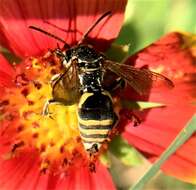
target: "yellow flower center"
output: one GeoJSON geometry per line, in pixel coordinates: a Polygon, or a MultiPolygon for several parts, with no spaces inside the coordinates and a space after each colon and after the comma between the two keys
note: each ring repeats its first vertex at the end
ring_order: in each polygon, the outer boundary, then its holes
{"type": "Polygon", "coordinates": [[[0,112],[0,125],[2,125],[1,134],[13,138],[9,155],[14,156],[20,155],[25,148],[31,147],[40,153],[41,165],[41,170],[44,171],[48,169],[56,169],[66,170],[71,165],[77,165],[78,163],[88,163],[87,155],[81,142],[78,128],[77,113],[77,106],[76,104],[69,106],[53,104],[49,105],[49,116],[42,115],[43,108],[46,101],[52,97],[51,93],[52,89],[49,83],[52,76],[57,73],[60,73],[60,64],[54,60],[49,60],[45,61],[42,59],[36,59],[34,58],[26,60],[26,65],[21,68],[16,67],[17,73],[15,81],[17,87],[9,89],[5,89],[5,95],[0,100],[1,107],[0,112]]]}

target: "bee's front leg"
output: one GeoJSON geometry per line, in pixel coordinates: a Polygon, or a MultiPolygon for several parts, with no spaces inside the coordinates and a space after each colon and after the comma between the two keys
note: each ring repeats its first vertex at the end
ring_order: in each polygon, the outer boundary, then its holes
{"type": "Polygon", "coordinates": [[[46,101],[43,107],[42,114],[44,116],[48,116],[50,114],[49,111],[49,105],[54,102],[56,101],[52,99],[50,99],[46,101]]]}
{"type": "Polygon", "coordinates": [[[55,100],[56,99],[50,99],[46,101],[43,107],[42,114],[44,116],[50,116],[48,117],[53,118],[49,115],[51,114],[49,111],[49,105],[52,104],[58,104],[59,105],[64,104],[60,102],[55,100]]]}

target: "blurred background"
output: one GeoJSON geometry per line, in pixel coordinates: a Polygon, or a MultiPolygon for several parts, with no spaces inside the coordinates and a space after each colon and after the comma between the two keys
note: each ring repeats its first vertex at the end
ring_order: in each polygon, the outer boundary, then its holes
{"type": "Polygon", "coordinates": [[[172,31],[182,31],[187,32],[196,33],[196,0],[128,0],[128,4],[126,10],[125,23],[122,29],[118,39],[115,41],[119,44],[130,44],[130,52],[131,54],[142,48],[155,41],[165,34],[172,31]]]}
{"type": "MultiPolygon", "coordinates": [[[[128,5],[127,5],[125,21],[124,25],[118,38],[115,43],[120,44],[130,44],[129,54],[132,54],[150,44],[169,32],[174,31],[180,31],[187,32],[196,33],[196,0],[128,0],[128,5]]],[[[129,189],[131,185],[136,182],[136,180],[144,174],[150,164],[146,160],[139,158],[142,160],[142,164],[136,164],[136,166],[131,166],[127,167],[126,165],[121,163],[114,155],[110,156],[112,159],[112,163],[111,172],[119,190],[125,190],[129,189]]],[[[145,190],[191,190],[195,189],[196,190],[196,186],[186,183],[182,182],[171,177],[167,176],[160,172],[160,173],[153,178],[145,188],[145,190]]]]}

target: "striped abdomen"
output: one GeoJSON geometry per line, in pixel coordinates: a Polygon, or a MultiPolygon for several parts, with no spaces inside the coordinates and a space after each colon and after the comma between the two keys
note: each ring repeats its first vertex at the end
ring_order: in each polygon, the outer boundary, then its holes
{"type": "Polygon", "coordinates": [[[87,92],[85,93],[81,96],[78,108],[79,129],[84,146],[86,150],[91,152],[94,151],[98,151],[102,144],[107,138],[109,132],[115,124],[117,119],[117,117],[113,110],[113,107],[112,100],[109,94],[105,91],[103,92],[93,92],[91,93],[87,92]]]}

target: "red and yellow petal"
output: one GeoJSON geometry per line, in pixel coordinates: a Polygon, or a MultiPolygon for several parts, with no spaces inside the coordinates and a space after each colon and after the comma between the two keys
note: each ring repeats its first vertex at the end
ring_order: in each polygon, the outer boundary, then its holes
{"type": "Polygon", "coordinates": [[[71,170],[69,173],[63,174],[48,173],[46,174],[40,173],[39,166],[40,161],[37,151],[30,149],[25,151],[22,155],[14,158],[10,160],[4,160],[0,157],[0,168],[1,166],[0,175],[0,184],[1,190],[16,190],[21,189],[21,190],[25,189],[32,190],[37,190],[41,189],[44,190],[48,190],[52,189],[53,190],[66,189],[79,190],[77,189],[86,190],[99,190],[100,188],[104,190],[111,189],[116,189],[109,174],[107,170],[104,166],[99,163],[96,166],[96,173],[91,173],[87,167],[81,167],[76,170],[71,170]],[[99,183],[96,182],[99,180],[99,183]]]}
{"type": "Polygon", "coordinates": [[[13,76],[15,72],[14,69],[9,63],[6,59],[1,53],[0,55],[0,71],[5,73],[11,76],[13,76]]]}
{"type": "Polygon", "coordinates": [[[168,34],[160,39],[156,42],[145,48],[130,58],[130,59],[137,67],[141,67],[145,65],[147,65],[152,69],[156,70],[160,73],[165,74],[169,77],[175,78],[180,76],[180,71],[183,72],[193,72],[194,66],[193,68],[194,64],[193,58],[195,55],[193,46],[194,44],[194,35],[188,34],[187,35],[175,32],[168,34]],[[183,64],[183,69],[182,67],[183,64]]]}
{"type": "MultiPolygon", "coordinates": [[[[150,110],[145,119],[137,128],[133,128],[132,125],[127,125],[123,137],[128,140],[129,143],[134,146],[142,152],[149,160],[154,162],[163,152],[169,145],[174,139],[182,128],[192,116],[193,112],[194,111],[187,107],[178,107],[176,110],[176,107],[171,107],[166,110],[159,108],[154,109],[150,110]],[[182,109],[185,112],[182,115],[182,109]]],[[[182,180],[193,183],[196,183],[196,155],[196,150],[193,148],[196,144],[196,139],[194,135],[169,159],[166,162],[162,167],[166,174],[174,176],[182,180]]],[[[141,115],[137,115],[142,119],[143,119],[141,115]]],[[[145,114],[145,112],[142,113],[145,114]]]]}
{"type": "Polygon", "coordinates": [[[85,155],[80,141],[78,141],[79,136],[79,132],[77,128],[77,118],[76,113],[77,107],[76,105],[68,106],[50,106],[50,110],[56,113],[51,117],[43,116],[42,113],[45,102],[51,98],[51,88],[49,82],[53,72],[58,73],[59,65],[51,66],[52,63],[48,61],[40,61],[37,59],[28,59],[23,64],[16,66],[15,88],[5,88],[5,94],[0,98],[1,102],[1,118],[0,122],[1,126],[0,130],[2,138],[9,137],[10,144],[10,156],[18,154],[27,147],[35,147],[39,153],[42,161],[40,165],[41,169],[54,168],[61,168],[65,163],[65,159],[72,160],[72,156],[77,159],[79,155],[81,156],[81,161],[83,156],[85,161],[85,155]],[[77,156],[73,156],[74,152],[75,152],[77,156]],[[67,151],[64,151],[65,147],[67,151]]]}
{"type": "Polygon", "coordinates": [[[59,0],[43,1],[34,0],[34,1],[19,0],[15,1],[9,0],[0,0],[0,40],[5,44],[6,42],[6,47],[16,54],[21,57],[36,55],[46,51],[50,48],[55,48],[57,45],[57,41],[46,35],[35,31],[31,31],[27,26],[33,25],[55,34],[66,41],[68,44],[72,45],[78,42],[82,36],[97,18],[107,11],[112,11],[113,16],[105,19],[89,34],[90,42],[94,42],[95,47],[103,49],[108,47],[108,46],[117,36],[122,25],[126,3],[126,0],[119,1],[117,0],[111,0],[106,2],[103,0],[95,0],[91,1],[87,0],[73,1],[63,1],[59,0]],[[44,23],[46,21],[52,23],[50,24],[44,23]],[[56,27],[62,28],[60,30],[56,27]],[[96,43],[98,40],[100,43],[96,43]],[[57,27],[51,26],[56,25],[57,27]]]}
{"type": "MultiPolygon", "coordinates": [[[[196,58],[195,53],[195,37],[192,35],[185,35],[178,33],[171,33],[161,39],[138,53],[129,59],[136,66],[140,67],[147,65],[152,69],[171,78],[175,85],[175,87],[171,90],[166,90],[161,87],[149,94],[148,101],[160,103],[165,105],[164,107],[148,109],[137,113],[142,122],[137,128],[133,128],[130,124],[127,125],[123,136],[127,139],[129,143],[133,145],[137,148],[152,161],[155,161],[168,146],[186,124],[192,117],[196,110],[195,102],[196,102],[196,77],[195,73],[196,69],[195,62],[196,58]]],[[[168,159],[162,167],[163,171],[168,174],[188,182],[196,183],[196,151],[194,148],[196,145],[196,137],[194,134],[172,157],[168,159]]],[[[136,100],[133,92],[128,89],[124,97],[130,100],[136,100]]],[[[142,96],[138,98],[142,100],[142,96]]]]}
{"type": "Polygon", "coordinates": [[[76,170],[72,170],[67,173],[62,174],[48,173],[46,174],[40,173],[39,166],[40,161],[37,151],[29,149],[20,156],[14,158],[10,160],[3,160],[0,157],[0,168],[1,166],[0,175],[0,185],[2,190],[7,190],[7,189],[11,190],[24,189],[32,190],[39,189],[45,190],[56,189],[56,190],[67,189],[77,190],[79,189],[92,190],[101,189],[105,190],[110,189],[115,189],[115,188],[110,175],[105,167],[99,163],[96,167],[96,173],[90,172],[88,168],[82,166],[76,170]]]}
{"type": "MultiPolygon", "coordinates": [[[[0,86],[3,87],[10,87],[14,86],[14,84],[12,80],[13,80],[15,73],[13,68],[8,62],[2,54],[0,54],[0,86]]],[[[0,95],[2,92],[1,90],[0,95]]]]}
{"type": "Polygon", "coordinates": [[[76,190],[80,189],[83,190],[97,190],[101,189],[105,190],[112,189],[110,190],[116,189],[112,181],[111,177],[105,167],[99,163],[96,167],[97,168],[96,173],[89,172],[88,168],[82,167],[80,168],[76,171],[72,171],[70,175],[65,178],[63,179],[65,180],[59,180],[59,182],[58,186],[63,187],[66,189],[71,189],[76,190]]]}
{"type": "Polygon", "coordinates": [[[115,189],[112,181],[106,169],[96,161],[91,162],[82,144],[78,128],[77,114],[77,105],[66,106],[58,105],[50,105],[49,110],[51,112],[50,117],[41,115],[45,103],[51,96],[51,88],[49,82],[54,73],[60,73],[60,63],[55,59],[41,59],[30,58],[25,60],[22,64],[15,66],[15,87],[10,88],[4,87],[5,92],[0,98],[0,156],[1,154],[0,163],[1,168],[0,175],[0,186],[6,189],[24,189],[29,181],[29,188],[34,189],[37,187],[37,189],[60,189],[63,187],[74,189],[78,189],[80,187],[84,189],[99,189],[100,185],[97,187],[96,179],[102,176],[102,189],[115,189]],[[89,167],[90,163],[95,165],[96,172],[93,174],[89,167]],[[23,176],[26,176],[25,181],[23,176]],[[34,180],[29,180],[33,177],[34,180]]]}

